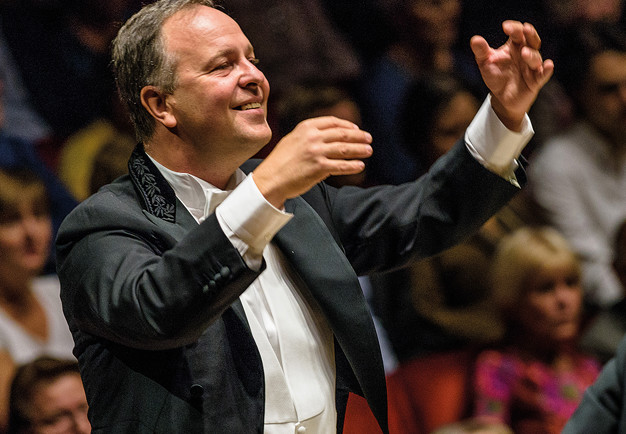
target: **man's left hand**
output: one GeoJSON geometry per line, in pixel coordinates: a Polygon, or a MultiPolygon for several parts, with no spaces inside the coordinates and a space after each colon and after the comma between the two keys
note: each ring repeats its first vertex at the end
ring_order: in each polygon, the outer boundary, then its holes
{"type": "Polygon", "coordinates": [[[543,61],[539,50],[541,46],[541,40],[535,28],[531,24],[507,20],[502,25],[504,31],[509,37],[505,44],[496,49],[491,48],[485,39],[480,36],[474,36],[470,42],[471,47],[485,83],[490,90],[492,95],[491,104],[496,114],[506,127],[514,131],[519,131],[524,117],[537,97],[539,91],[548,81],[554,72],[554,64],[550,59],[543,61]]]}

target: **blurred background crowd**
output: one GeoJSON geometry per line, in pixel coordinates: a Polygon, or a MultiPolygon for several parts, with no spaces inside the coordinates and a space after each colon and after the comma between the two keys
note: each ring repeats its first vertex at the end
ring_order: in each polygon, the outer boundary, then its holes
{"type": "MultiPolygon", "coordinates": [[[[505,18],[531,22],[543,38],[542,55],[555,61],[555,73],[529,113],[536,134],[523,153],[529,164],[529,185],[466,242],[437,256],[411,264],[407,269],[360,278],[377,325],[388,376],[390,428],[393,433],[472,432],[558,433],[626,332],[626,8],[624,0],[361,0],[220,0],[221,7],[237,21],[254,46],[261,68],[271,85],[269,120],[275,135],[258,157],[265,156],[279,139],[306,118],[328,114],[351,120],[372,133],[374,153],[362,175],[328,179],[335,186],[409,183],[423,173],[461,137],[487,95],[468,43],[472,35],[481,34],[495,47],[505,42],[501,24],[505,18]]],[[[52,245],[59,224],[72,208],[105,184],[124,174],[135,140],[125,112],[118,100],[109,65],[109,47],[120,25],[146,0],[0,0],[0,432],[48,432],[56,426],[72,432],[89,432],[84,394],[77,385],[72,343],[60,306],[52,245]]],[[[376,426],[363,400],[351,395],[344,433],[375,433],[376,426]]]]}

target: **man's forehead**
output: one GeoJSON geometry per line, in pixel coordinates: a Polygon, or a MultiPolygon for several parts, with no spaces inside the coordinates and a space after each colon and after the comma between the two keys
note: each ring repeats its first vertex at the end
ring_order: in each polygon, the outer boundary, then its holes
{"type": "Polygon", "coordinates": [[[217,9],[202,5],[192,5],[176,13],[165,21],[163,28],[163,35],[166,45],[176,45],[176,42],[190,43],[202,38],[203,42],[231,35],[246,38],[238,25],[233,19],[223,12],[217,9]]]}

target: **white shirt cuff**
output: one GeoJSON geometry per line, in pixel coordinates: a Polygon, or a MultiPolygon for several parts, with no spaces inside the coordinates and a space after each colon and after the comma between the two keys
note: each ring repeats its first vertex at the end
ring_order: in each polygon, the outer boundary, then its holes
{"type": "Polygon", "coordinates": [[[267,201],[259,191],[250,174],[216,209],[216,216],[224,232],[241,255],[248,266],[254,269],[259,269],[262,262],[262,254],[263,250],[281,228],[294,216],[276,208],[267,201]]]}
{"type": "Polygon", "coordinates": [[[491,107],[491,95],[488,95],[467,130],[465,136],[465,141],[468,149],[475,158],[489,170],[512,182],[517,183],[514,172],[518,166],[517,159],[534,134],[533,128],[528,115],[525,115],[520,132],[511,131],[503,125],[491,107]]]}

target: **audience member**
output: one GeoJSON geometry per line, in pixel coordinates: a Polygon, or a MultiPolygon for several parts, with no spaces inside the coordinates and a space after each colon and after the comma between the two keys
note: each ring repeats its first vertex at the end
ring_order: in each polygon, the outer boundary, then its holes
{"type": "MultiPolygon", "coordinates": [[[[581,340],[581,348],[595,355],[604,363],[615,356],[617,348],[622,339],[626,334],[626,297],[605,310],[599,312],[592,318],[591,322],[586,329],[581,340]]],[[[618,229],[614,239],[614,254],[612,266],[623,288],[626,288],[626,220],[624,220],[618,229]]]]}
{"type": "Polygon", "coordinates": [[[26,0],[22,1],[5,1],[0,4],[0,23],[5,41],[33,108],[51,130],[47,141],[38,143],[38,152],[49,167],[56,171],[58,153],[66,138],[95,119],[109,114],[111,97],[115,92],[114,83],[109,66],[110,43],[135,0],[87,0],[58,2],[26,0]]]}
{"type": "Polygon", "coordinates": [[[17,370],[11,386],[8,434],[87,434],[91,432],[91,427],[87,416],[88,406],[77,362],[46,357],[42,357],[20,366],[17,370]]]}
{"type": "Polygon", "coordinates": [[[433,73],[449,73],[453,71],[464,77],[466,69],[459,63],[454,50],[457,37],[460,0],[428,1],[412,1],[393,2],[387,11],[396,26],[394,40],[385,51],[365,66],[360,82],[359,96],[365,123],[371,129],[373,136],[383,141],[373,143],[374,152],[370,160],[370,174],[375,183],[384,183],[397,184],[415,179],[420,170],[403,145],[403,138],[397,128],[403,115],[406,93],[412,83],[419,77],[433,73]]]}
{"type": "MultiPolygon", "coordinates": [[[[49,255],[52,231],[48,200],[43,182],[33,172],[20,169],[0,170],[0,275],[0,350],[5,350],[9,357],[0,359],[0,372],[12,372],[14,365],[26,363],[42,355],[72,359],[73,341],[63,314],[59,294],[59,283],[56,275],[39,276],[49,255]]],[[[6,414],[1,414],[0,421],[6,421],[6,414]]],[[[7,396],[1,396],[0,400],[6,400],[7,396]]],[[[0,384],[0,390],[7,389],[0,384]]]]}
{"type": "Polygon", "coordinates": [[[623,298],[623,289],[611,266],[612,256],[612,236],[626,215],[626,33],[623,27],[606,24],[575,27],[565,41],[557,76],[576,104],[579,120],[567,131],[550,139],[534,155],[529,178],[532,196],[545,212],[547,220],[565,236],[582,259],[583,279],[586,301],[595,306],[607,307],[623,298]]]}
{"type": "Polygon", "coordinates": [[[402,142],[408,153],[413,159],[420,175],[425,173],[437,159],[451,149],[457,138],[462,136],[480,107],[481,96],[455,75],[445,73],[425,74],[410,85],[403,101],[400,118],[400,132],[402,136],[402,142]]]}
{"type": "Polygon", "coordinates": [[[618,23],[622,19],[625,4],[624,0],[600,0],[592,2],[585,0],[542,0],[546,6],[546,10],[550,17],[562,28],[585,23],[599,22],[612,23],[618,23]]]}
{"type": "Polygon", "coordinates": [[[113,104],[111,116],[99,118],[70,136],[65,143],[59,157],[58,176],[78,201],[82,201],[92,194],[96,192],[98,188],[112,181],[122,175],[128,173],[127,163],[136,143],[128,118],[128,114],[116,96],[113,104]]]}
{"type": "Polygon", "coordinates": [[[4,37],[1,24],[0,25],[0,79],[3,83],[3,92],[2,96],[5,113],[5,121],[3,127],[6,134],[26,142],[37,143],[48,140],[52,134],[52,130],[35,108],[24,84],[19,70],[4,37]]]}
{"type": "MultiPolygon", "coordinates": [[[[0,81],[0,168],[22,167],[27,168],[36,173],[44,182],[50,202],[50,212],[52,221],[54,238],[63,219],[75,206],[77,202],[68,191],[56,175],[41,159],[37,153],[34,143],[12,135],[4,128],[10,120],[4,116],[5,112],[4,97],[8,88],[4,83],[0,81]]],[[[51,249],[46,271],[54,272],[54,251],[51,249]]]]}
{"type": "Polygon", "coordinates": [[[475,415],[484,420],[506,423],[518,434],[559,433],[582,398],[583,392],[596,378],[600,366],[597,360],[581,353],[577,347],[580,331],[583,293],[580,284],[580,266],[576,256],[565,239],[554,228],[521,228],[502,240],[495,254],[491,271],[491,280],[496,300],[508,329],[500,347],[483,351],[476,360],[475,383],[475,415]]]}
{"type": "Polygon", "coordinates": [[[225,0],[223,4],[228,14],[236,20],[244,31],[254,43],[255,53],[262,62],[263,72],[271,83],[274,97],[279,97],[286,90],[295,84],[303,85],[309,82],[324,82],[343,84],[355,81],[361,69],[358,57],[351,46],[329,17],[320,0],[268,0],[261,2],[252,2],[248,0],[225,0]]]}
{"type": "MultiPolygon", "coordinates": [[[[586,26],[592,23],[610,23],[614,25],[619,22],[624,10],[624,0],[601,0],[592,2],[585,0],[540,0],[539,5],[539,12],[544,17],[544,22],[549,21],[550,34],[546,34],[547,52],[560,64],[559,54],[560,48],[563,44],[569,45],[568,37],[569,29],[575,29],[581,25],[586,26]]],[[[529,114],[530,118],[537,126],[533,140],[533,145],[526,148],[532,151],[543,146],[548,139],[570,128],[575,121],[576,115],[574,105],[571,96],[564,88],[558,79],[550,81],[549,85],[545,86],[529,114]],[[542,122],[537,122],[540,118],[542,122]]],[[[530,156],[532,152],[526,152],[525,156],[530,156]]],[[[620,25],[625,28],[623,20],[620,25]]],[[[563,60],[568,63],[568,58],[563,60]]]]}

